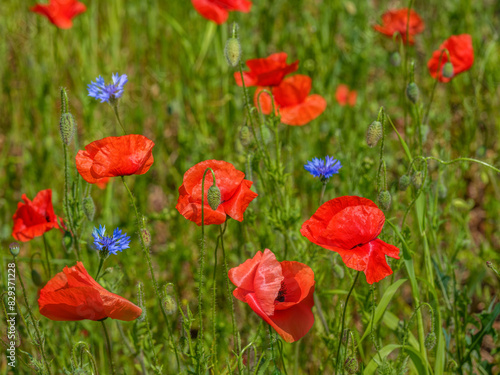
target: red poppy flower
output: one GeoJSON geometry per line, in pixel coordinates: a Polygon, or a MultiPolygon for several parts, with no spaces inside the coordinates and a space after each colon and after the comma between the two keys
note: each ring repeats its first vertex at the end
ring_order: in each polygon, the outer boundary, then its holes
{"type": "Polygon", "coordinates": [[[52,201],[52,191],[48,189],[39,192],[32,201],[27,198],[25,194],[21,195],[24,202],[19,202],[17,210],[13,216],[14,226],[12,235],[16,240],[26,242],[34,238],[42,235],[53,228],[59,228],[58,219],[54,212],[52,201]]]}
{"type": "MultiPolygon", "coordinates": [[[[250,71],[243,72],[245,86],[278,86],[286,75],[296,71],[298,68],[299,61],[297,60],[290,64],[286,64],[287,54],[283,52],[273,54],[266,58],[259,58],[246,61],[246,64],[250,70],[250,71]]],[[[241,74],[237,71],[234,75],[237,85],[242,86],[241,74]]]]}
{"type": "Polygon", "coordinates": [[[75,321],[87,319],[96,321],[108,318],[130,321],[139,317],[142,313],[142,309],[126,299],[108,291],[101,286],[90,276],[81,262],[70,268],[66,267],[51,279],[40,292],[38,301],[40,313],[51,320],[60,321],[75,321]]]}
{"type": "Polygon", "coordinates": [[[154,142],[150,140],[145,136],[132,134],[118,137],[108,137],[91,143],[85,146],[85,151],[79,150],[76,156],[76,163],[77,169],[81,176],[88,182],[93,184],[99,182],[106,177],[111,177],[131,175],[138,175],[146,173],[153,163],[154,159],[152,153],[154,142]]]}
{"type": "Polygon", "coordinates": [[[230,163],[224,161],[212,160],[208,160],[199,163],[190,168],[184,175],[183,179],[183,183],[179,188],[179,196],[176,208],[185,218],[196,223],[199,227],[201,224],[201,193],[203,174],[207,168],[211,168],[215,172],[217,186],[220,190],[221,194],[221,203],[215,211],[209,206],[207,196],[208,189],[213,183],[213,179],[210,171],[205,175],[204,210],[204,221],[205,225],[224,223],[227,215],[236,220],[241,222],[243,219],[243,214],[251,201],[258,196],[256,193],[250,190],[253,181],[244,180],[244,173],[238,170],[230,163]]]}
{"type": "Polygon", "coordinates": [[[227,20],[229,11],[238,11],[246,13],[250,11],[252,4],[252,2],[248,0],[192,0],[192,4],[198,12],[200,14],[205,18],[213,21],[218,24],[222,24],[227,20]]]}
{"type": "Polygon", "coordinates": [[[380,234],[385,221],[385,216],[375,203],[368,199],[355,196],[343,196],[329,201],[320,206],[314,215],[302,225],[301,234],[314,243],[322,247],[339,253],[347,267],[364,272],[368,283],[372,284],[381,280],[393,272],[387,263],[385,255],[399,260],[399,249],[392,245],[388,244],[377,238],[380,234]]]}
{"type": "MultiPolygon", "coordinates": [[[[322,96],[315,94],[309,95],[311,88],[311,78],[304,75],[296,75],[284,79],[280,85],[272,88],[271,92],[273,96],[277,112],[281,115],[281,123],[294,126],[303,126],[317,117],[326,109],[326,101],[322,96]]],[[[259,87],[256,91],[254,100],[257,108],[259,108],[257,101],[259,97],[260,102],[260,106],[264,114],[270,114],[272,110],[272,102],[270,96],[266,93],[258,94],[265,88],[259,87]]]]}
{"type": "Polygon", "coordinates": [[[344,84],[340,84],[337,88],[335,96],[337,101],[341,106],[345,106],[347,104],[352,107],[356,104],[357,96],[357,91],[353,90],[351,91],[348,86],[344,84]]]}
{"type": "Polygon", "coordinates": [[[269,249],[265,249],[264,253],[259,252],[251,259],[236,267],[229,270],[229,280],[238,287],[232,292],[236,298],[246,303],[265,321],[272,326],[285,341],[290,343],[300,339],[309,331],[314,322],[314,316],[311,310],[314,304],[313,296],[315,285],[314,274],[311,268],[304,264],[292,261],[286,261],[278,262],[275,256],[269,249]]]}
{"type": "Polygon", "coordinates": [[[31,8],[30,10],[36,13],[46,16],[52,24],[62,29],[68,29],[73,26],[72,19],[76,16],[86,11],[86,6],[77,0],[49,0],[49,4],[38,4],[31,8]]]}
{"type": "Polygon", "coordinates": [[[468,34],[461,34],[463,35],[452,36],[442,43],[438,50],[434,51],[432,56],[428,62],[428,68],[432,77],[442,82],[448,82],[456,75],[468,70],[472,67],[474,60],[474,53],[472,43],[472,37],[468,34]],[[453,77],[448,78],[442,76],[442,71],[444,64],[448,62],[449,60],[453,66],[453,77]],[[450,59],[448,59],[448,55],[445,51],[448,51],[450,59]]]}
{"type": "MultiPolygon", "coordinates": [[[[408,8],[391,10],[382,15],[382,25],[374,25],[373,28],[385,35],[391,37],[397,33],[402,39],[405,44],[407,43],[406,37],[408,14],[408,8]]],[[[414,44],[414,36],[424,31],[425,25],[418,13],[411,9],[409,20],[408,35],[409,43],[414,44]]]]}

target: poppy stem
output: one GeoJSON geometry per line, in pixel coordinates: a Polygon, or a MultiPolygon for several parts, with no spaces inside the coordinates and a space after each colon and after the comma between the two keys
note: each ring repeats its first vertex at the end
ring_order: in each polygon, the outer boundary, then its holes
{"type": "Polygon", "coordinates": [[[103,265],[104,261],[104,257],[101,257],[97,273],[95,279],[97,281],[99,277],[101,269],[103,265]]]}
{"type": "Polygon", "coordinates": [[[103,319],[101,322],[105,335],[107,344],[108,358],[109,359],[112,372],[113,375],[115,374],[114,364],[113,361],[111,353],[111,345],[108,333],[103,319]]]}
{"type": "Polygon", "coordinates": [[[45,235],[44,233],[42,236],[44,244],[45,255],[47,267],[48,275],[48,279],[51,279],[51,271],[49,259],[49,253],[48,246],[45,235]]]}
{"type": "Polygon", "coordinates": [[[336,358],[335,368],[338,369],[339,361],[340,349],[342,345],[342,341],[344,329],[346,311],[348,302],[351,294],[353,290],[360,273],[360,271],[357,271],[355,278],[349,291],[345,302],[342,316],[341,325],[340,336],[338,348],[336,358]]]}

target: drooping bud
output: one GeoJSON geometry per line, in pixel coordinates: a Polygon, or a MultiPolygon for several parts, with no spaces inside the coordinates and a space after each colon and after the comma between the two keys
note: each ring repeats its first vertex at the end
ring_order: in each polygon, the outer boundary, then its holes
{"type": "Polygon", "coordinates": [[[446,62],[448,63],[445,63],[442,69],[442,76],[445,78],[452,78],[454,75],[454,70],[453,66],[451,62],[446,62]]]}
{"type": "Polygon", "coordinates": [[[217,209],[221,202],[221,192],[219,188],[215,185],[213,185],[208,189],[207,198],[210,207],[215,211],[217,209]]]}
{"type": "Polygon", "coordinates": [[[252,140],[252,135],[250,129],[247,125],[245,125],[241,128],[239,136],[241,144],[245,147],[247,147],[251,144],[252,140]]]}
{"type": "Polygon", "coordinates": [[[37,286],[39,287],[43,285],[43,281],[41,275],[34,269],[31,270],[31,275],[33,283],[37,286]]]}
{"type": "Polygon", "coordinates": [[[61,115],[60,122],[60,133],[62,141],[67,145],[69,145],[73,139],[76,127],[76,122],[72,114],[70,113],[64,113],[61,115]]]}
{"type": "Polygon", "coordinates": [[[399,67],[401,63],[401,57],[399,53],[397,52],[393,52],[390,56],[390,60],[389,58],[391,65],[392,65],[396,67],[399,67]]]}
{"type": "Polygon", "coordinates": [[[419,98],[419,89],[416,83],[414,82],[412,82],[408,84],[406,90],[406,94],[409,100],[414,104],[416,104],[419,98]]]}
{"type": "Polygon", "coordinates": [[[392,199],[391,195],[389,191],[381,191],[378,196],[378,203],[380,207],[383,211],[385,211],[389,210],[391,205],[392,199]]]}
{"type": "Polygon", "coordinates": [[[436,335],[433,330],[430,332],[429,332],[425,339],[424,346],[429,350],[433,349],[436,343],[437,337],[436,339],[436,335]]]}
{"type": "Polygon", "coordinates": [[[346,360],[344,364],[344,368],[347,373],[350,374],[356,374],[358,371],[358,366],[359,368],[358,362],[356,358],[352,356],[349,356],[346,360]]]}
{"type": "Polygon", "coordinates": [[[84,198],[83,197],[82,208],[83,206],[83,211],[85,215],[89,221],[93,221],[95,213],[95,205],[93,200],[91,196],[90,195],[84,198]]]}
{"type": "Polygon", "coordinates": [[[12,255],[12,256],[17,257],[19,255],[20,251],[20,245],[16,242],[14,242],[9,245],[9,250],[12,255]]]}
{"type": "Polygon", "coordinates": [[[368,146],[372,148],[376,146],[379,141],[382,137],[383,133],[382,123],[378,121],[373,121],[369,126],[367,130],[366,137],[366,141],[368,146]]]}
{"type": "Polygon", "coordinates": [[[147,247],[149,247],[151,244],[151,235],[147,228],[143,228],[140,230],[140,234],[143,244],[147,247]]]}
{"type": "Polygon", "coordinates": [[[405,174],[400,177],[398,185],[399,189],[399,190],[404,191],[407,189],[411,181],[409,176],[405,174]]]}
{"type": "Polygon", "coordinates": [[[412,175],[411,180],[411,181],[414,187],[418,190],[421,188],[423,181],[423,174],[421,171],[417,171],[412,175]]]}
{"type": "Polygon", "coordinates": [[[233,36],[233,37],[229,38],[226,43],[224,52],[225,54],[226,60],[229,66],[234,67],[236,67],[239,63],[242,54],[241,45],[237,37],[233,36]]]}
{"type": "Polygon", "coordinates": [[[177,310],[177,303],[175,299],[171,294],[173,294],[169,291],[173,286],[174,285],[170,283],[166,285],[165,286],[164,288],[162,302],[164,306],[166,314],[169,315],[173,315],[177,310]]]}

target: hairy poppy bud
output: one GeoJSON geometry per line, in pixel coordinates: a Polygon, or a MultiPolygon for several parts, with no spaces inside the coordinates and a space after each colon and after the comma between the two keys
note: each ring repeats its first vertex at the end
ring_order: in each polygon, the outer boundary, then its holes
{"type": "Polygon", "coordinates": [[[423,175],[421,171],[416,171],[412,176],[411,181],[414,187],[418,190],[421,188],[423,181],[423,175]]]}
{"type": "Polygon", "coordinates": [[[246,125],[245,125],[241,128],[239,136],[241,144],[245,147],[248,147],[251,143],[252,139],[252,135],[248,126],[246,125]]]}
{"type": "Polygon", "coordinates": [[[33,283],[37,286],[39,287],[43,285],[43,281],[40,274],[34,269],[31,270],[31,275],[33,283]]]}
{"type": "Polygon", "coordinates": [[[73,239],[70,232],[69,231],[65,231],[62,241],[63,247],[67,250],[69,250],[71,248],[73,241],[73,239]]]}
{"type": "Polygon", "coordinates": [[[61,138],[64,144],[69,145],[73,139],[76,127],[76,122],[72,114],[70,113],[64,113],[61,115],[60,122],[60,132],[61,138]]]}
{"type": "Polygon", "coordinates": [[[453,66],[451,62],[446,62],[448,63],[445,63],[442,69],[442,76],[445,78],[452,78],[454,75],[454,70],[453,66]]]}
{"type": "Polygon", "coordinates": [[[346,360],[344,364],[345,371],[349,374],[356,374],[358,371],[358,362],[356,358],[352,356],[349,356],[346,360]]]}
{"type": "Polygon", "coordinates": [[[20,245],[16,242],[14,242],[9,245],[9,250],[12,255],[12,256],[17,257],[19,255],[20,251],[20,245]]]}
{"type": "Polygon", "coordinates": [[[436,334],[432,331],[430,332],[429,332],[425,339],[424,346],[429,350],[433,349],[436,343],[436,334]]]}
{"type": "Polygon", "coordinates": [[[232,67],[236,67],[238,64],[240,60],[242,52],[241,50],[241,46],[239,41],[237,37],[232,37],[227,40],[224,52],[228,64],[232,67]]]}
{"type": "Polygon", "coordinates": [[[373,121],[369,126],[367,130],[366,137],[366,141],[368,146],[372,148],[376,146],[379,141],[382,137],[383,133],[382,123],[378,121],[373,121]]]}
{"type": "Polygon", "coordinates": [[[147,311],[144,296],[144,286],[142,282],[137,283],[137,290],[138,304],[142,311],[141,315],[136,319],[139,321],[144,321],[146,317],[147,311]]]}
{"type": "Polygon", "coordinates": [[[215,211],[217,209],[221,202],[221,192],[219,188],[215,185],[213,185],[208,189],[207,198],[210,207],[215,211]]]}
{"type": "Polygon", "coordinates": [[[90,195],[84,198],[83,197],[82,208],[83,206],[83,211],[85,215],[89,221],[93,221],[95,213],[95,205],[93,200],[91,196],[90,195]]]}
{"type": "Polygon", "coordinates": [[[392,199],[391,195],[389,191],[381,191],[378,196],[378,203],[382,210],[385,211],[389,210],[391,205],[392,199]]]}
{"type": "Polygon", "coordinates": [[[393,52],[390,56],[390,60],[389,58],[391,65],[392,65],[396,67],[399,67],[401,63],[401,57],[399,53],[397,52],[393,52]]]}
{"type": "Polygon", "coordinates": [[[149,231],[145,228],[144,228],[140,230],[140,234],[143,244],[147,247],[149,247],[151,244],[151,235],[149,231]]]}
{"type": "Polygon", "coordinates": [[[406,94],[409,100],[414,104],[416,104],[419,98],[419,89],[415,82],[412,82],[408,84],[406,90],[406,94]]]}
{"type": "Polygon", "coordinates": [[[164,291],[162,300],[163,306],[164,304],[165,311],[168,315],[172,315],[176,312],[177,308],[177,303],[174,297],[169,292],[169,288],[170,290],[173,285],[170,283],[164,287],[164,291]]]}
{"type": "Polygon", "coordinates": [[[398,186],[401,191],[405,191],[408,187],[411,181],[410,182],[410,177],[407,175],[402,175],[399,180],[398,186]]]}

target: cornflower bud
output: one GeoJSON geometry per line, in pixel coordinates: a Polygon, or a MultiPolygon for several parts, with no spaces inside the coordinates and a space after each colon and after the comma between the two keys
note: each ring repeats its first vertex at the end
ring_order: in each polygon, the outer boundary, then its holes
{"type": "Polygon", "coordinates": [[[383,133],[382,123],[378,121],[373,121],[369,126],[367,130],[366,137],[366,141],[368,146],[372,148],[376,146],[379,141],[382,137],[383,133]]]}
{"type": "Polygon", "coordinates": [[[148,248],[151,244],[151,235],[148,229],[144,228],[140,230],[140,235],[144,245],[148,248]]]}

